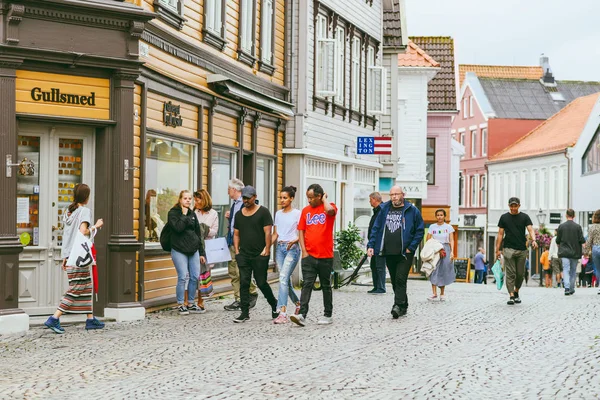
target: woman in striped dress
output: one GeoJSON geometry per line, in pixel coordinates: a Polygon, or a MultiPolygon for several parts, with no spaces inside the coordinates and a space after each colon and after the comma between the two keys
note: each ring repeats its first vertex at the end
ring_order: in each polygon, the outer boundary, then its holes
{"type": "Polygon", "coordinates": [[[60,303],[56,312],[45,322],[45,326],[57,333],[61,334],[65,332],[61,326],[59,319],[63,313],[87,314],[86,329],[102,329],[105,325],[94,317],[92,311],[92,297],[93,287],[91,273],[91,264],[83,267],[71,266],[66,264],[73,247],[78,231],[91,239],[103,225],[103,220],[99,218],[95,224],[91,226],[91,212],[89,208],[85,207],[89,200],[90,194],[90,187],[84,184],[78,184],[74,190],[74,202],[70,204],[67,211],[63,216],[64,227],[61,254],[63,261],[62,267],[67,273],[69,284],[69,288],[60,303]]]}

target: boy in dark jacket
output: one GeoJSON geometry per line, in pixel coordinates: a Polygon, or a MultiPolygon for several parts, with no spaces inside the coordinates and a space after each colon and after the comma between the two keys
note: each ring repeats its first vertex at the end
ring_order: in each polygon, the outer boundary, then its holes
{"type": "Polygon", "coordinates": [[[562,260],[564,285],[564,292],[565,296],[574,294],[575,290],[577,264],[582,256],[582,246],[585,242],[581,226],[573,221],[575,216],[575,211],[569,208],[566,212],[567,221],[559,225],[556,241],[559,247],[558,252],[558,257],[562,260]]]}
{"type": "Polygon", "coordinates": [[[391,277],[395,298],[391,313],[394,319],[407,314],[408,300],[406,291],[408,277],[414,255],[424,235],[424,223],[420,211],[412,204],[404,199],[404,193],[401,187],[393,186],[390,191],[391,200],[381,205],[381,210],[378,214],[369,238],[368,251],[368,256],[381,255],[386,256],[386,263],[391,277]]]}

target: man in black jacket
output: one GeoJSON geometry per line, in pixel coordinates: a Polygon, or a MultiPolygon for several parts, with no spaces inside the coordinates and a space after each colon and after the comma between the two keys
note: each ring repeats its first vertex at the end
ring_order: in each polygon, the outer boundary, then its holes
{"type": "Polygon", "coordinates": [[[563,268],[564,292],[565,296],[571,295],[575,293],[576,271],[577,265],[582,256],[582,246],[585,242],[581,226],[573,221],[575,214],[573,209],[566,210],[566,217],[567,221],[559,225],[556,241],[559,247],[557,256],[561,259],[563,268]]]}
{"type": "MultiPolygon", "coordinates": [[[[373,288],[366,293],[373,294],[386,294],[386,263],[385,256],[374,254],[370,260],[370,266],[372,273],[373,288]]],[[[371,205],[373,209],[373,214],[370,221],[368,229],[368,234],[367,238],[370,239],[372,234],[374,224],[378,214],[381,210],[382,197],[379,192],[374,192],[369,195],[370,206],[371,205]]]]}

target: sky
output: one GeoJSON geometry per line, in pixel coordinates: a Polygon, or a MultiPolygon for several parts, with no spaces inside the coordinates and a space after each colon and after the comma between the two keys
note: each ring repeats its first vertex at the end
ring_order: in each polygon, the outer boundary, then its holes
{"type": "Polygon", "coordinates": [[[450,36],[454,38],[457,63],[463,64],[510,65],[539,65],[539,58],[542,53],[549,57],[551,68],[557,80],[569,80],[600,81],[600,0],[406,0],[407,27],[409,36],[450,36]]]}

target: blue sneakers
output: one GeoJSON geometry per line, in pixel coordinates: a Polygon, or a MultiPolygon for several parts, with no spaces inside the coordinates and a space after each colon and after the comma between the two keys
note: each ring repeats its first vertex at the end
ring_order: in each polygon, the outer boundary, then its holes
{"type": "Polygon", "coordinates": [[[94,317],[91,319],[86,319],[86,325],[85,329],[87,330],[94,329],[103,329],[105,326],[105,324],[94,317]]]}
{"type": "Polygon", "coordinates": [[[56,318],[52,316],[50,316],[44,324],[45,326],[53,331],[58,334],[64,334],[65,330],[61,327],[59,319],[56,318]]]}

